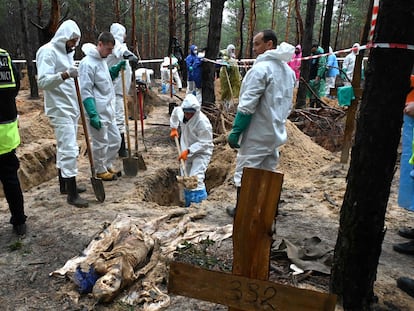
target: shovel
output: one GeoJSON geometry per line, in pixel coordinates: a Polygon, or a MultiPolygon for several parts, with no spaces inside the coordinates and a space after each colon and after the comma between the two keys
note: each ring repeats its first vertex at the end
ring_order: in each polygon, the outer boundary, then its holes
{"type": "Polygon", "coordinates": [[[136,158],[132,158],[131,155],[131,147],[129,131],[128,114],[128,108],[126,96],[125,78],[124,69],[122,69],[121,72],[122,83],[123,97],[124,106],[125,124],[127,140],[128,152],[128,157],[123,159],[123,165],[124,171],[127,176],[136,176],[138,171],[138,159],[136,158]]]}
{"type": "Polygon", "coordinates": [[[83,104],[81,98],[79,85],[77,77],[74,78],[78,102],[80,110],[81,118],[87,147],[87,151],[90,164],[91,172],[92,176],[91,177],[91,183],[96,197],[99,202],[104,202],[105,198],[105,193],[103,184],[101,179],[96,177],[95,169],[94,164],[92,152],[90,144],[88,131],[83,104]]]}
{"type": "MultiPolygon", "coordinates": [[[[138,102],[137,98],[136,81],[136,77],[135,72],[133,69],[132,78],[134,82],[134,91],[133,95],[134,101],[134,106],[133,104],[134,109],[133,113],[134,119],[135,139],[135,155],[138,159],[138,168],[142,170],[146,170],[147,168],[142,156],[138,151],[138,132],[137,117],[137,113],[138,107],[137,109],[138,102]]],[[[143,144],[144,142],[145,151],[147,151],[147,148],[145,144],[144,137],[143,135],[143,144]]],[[[142,136],[143,134],[143,118],[142,120],[141,126],[142,128],[142,136]]],[[[139,87],[139,89],[140,95],[142,91],[139,87]]],[[[143,117],[141,113],[141,118],[143,117]]]]}
{"type": "MultiPolygon", "coordinates": [[[[181,184],[183,184],[185,188],[189,189],[193,189],[197,188],[198,180],[197,176],[191,176],[189,177],[186,170],[185,161],[182,159],[180,159],[180,165],[183,172],[184,176],[177,176],[177,181],[181,184]]],[[[176,144],[178,155],[179,157],[181,154],[181,150],[180,145],[178,139],[178,137],[174,137],[175,142],[176,144]]]]}
{"type": "Polygon", "coordinates": [[[147,151],[146,144],[145,146],[144,129],[144,116],[143,99],[143,89],[141,88],[139,88],[139,106],[140,118],[141,130],[142,140],[144,145],[145,151],[147,151]]]}

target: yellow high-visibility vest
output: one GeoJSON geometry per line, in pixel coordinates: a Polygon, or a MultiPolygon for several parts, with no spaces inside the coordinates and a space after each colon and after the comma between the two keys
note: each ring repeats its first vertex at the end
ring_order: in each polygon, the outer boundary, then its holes
{"type": "Polygon", "coordinates": [[[0,48],[0,89],[9,88],[15,88],[16,84],[14,74],[12,68],[12,62],[9,53],[5,50],[0,48]]]}
{"type": "MultiPolygon", "coordinates": [[[[17,117],[16,119],[3,122],[0,122],[0,155],[10,152],[16,148],[20,143],[20,138],[18,128],[18,122],[17,117]]],[[[0,95],[2,90],[3,89],[16,88],[16,83],[14,75],[12,68],[12,64],[11,59],[7,51],[0,48],[0,95]]]]}
{"type": "Polygon", "coordinates": [[[10,152],[15,149],[17,148],[20,143],[20,138],[18,128],[18,121],[17,119],[12,122],[4,124],[0,124],[0,155],[10,152]]]}

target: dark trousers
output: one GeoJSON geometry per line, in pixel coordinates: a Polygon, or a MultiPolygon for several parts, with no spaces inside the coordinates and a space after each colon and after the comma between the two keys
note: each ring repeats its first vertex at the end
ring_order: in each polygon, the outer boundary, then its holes
{"type": "Polygon", "coordinates": [[[5,196],[8,203],[11,214],[10,223],[14,225],[17,225],[25,223],[26,219],[24,212],[24,203],[23,196],[17,172],[19,167],[19,161],[14,151],[8,153],[0,155],[0,180],[2,183],[5,196]]]}

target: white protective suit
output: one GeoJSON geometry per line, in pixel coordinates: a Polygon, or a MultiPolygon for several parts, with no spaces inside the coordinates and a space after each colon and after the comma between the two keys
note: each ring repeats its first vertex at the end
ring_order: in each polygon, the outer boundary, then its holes
{"type": "Polygon", "coordinates": [[[43,89],[45,113],[48,117],[54,129],[57,145],[56,165],[61,171],[62,177],[67,178],[74,177],[78,174],[77,163],[77,158],[79,151],[77,140],[78,121],[80,114],[74,81],[72,78],[63,80],[61,74],[74,66],[74,51],[67,53],[66,48],[66,42],[72,39],[79,38],[77,44],[79,44],[81,33],[77,24],[71,20],[67,20],[61,24],[51,41],[39,48],[36,54],[37,75],[39,89],[43,89]]]}
{"type": "MultiPolygon", "coordinates": [[[[168,67],[170,64],[170,57],[164,57],[163,62],[160,66],[160,69],[162,84],[166,86],[164,94],[169,92],[170,82],[170,70],[168,67]]],[[[182,82],[179,75],[177,68],[178,64],[178,61],[176,57],[171,57],[171,64],[175,67],[172,69],[172,73],[173,83],[175,82],[177,86],[178,90],[182,88],[182,82]]]]}
{"type": "Polygon", "coordinates": [[[285,124],[292,107],[292,102],[293,92],[296,80],[294,71],[289,67],[287,63],[292,57],[296,48],[288,43],[283,42],[275,49],[269,50],[258,56],[254,64],[244,77],[241,87],[238,108],[238,112],[247,115],[253,115],[249,125],[241,135],[240,146],[236,160],[236,168],[234,178],[235,185],[240,188],[242,173],[244,167],[252,167],[272,171],[276,171],[276,167],[279,157],[278,147],[284,144],[287,140],[287,135],[285,124]]]}
{"type": "Polygon", "coordinates": [[[121,139],[120,133],[115,120],[115,112],[113,103],[115,96],[111,76],[105,59],[101,57],[95,45],[87,43],[82,46],[82,50],[86,56],[81,61],[79,65],[79,75],[82,101],[91,97],[95,99],[96,109],[102,125],[101,129],[97,130],[88,123],[88,127],[92,140],[92,148],[96,172],[97,174],[106,172],[109,169],[113,169],[113,164],[117,156],[118,151],[120,147],[121,139]]]}
{"type": "MultiPolygon", "coordinates": [[[[123,56],[124,52],[128,50],[127,46],[124,42],[126,34],[126,28],[122,25],[118,23],[113,23],[110,28],[110,32],[111,32],[115,39],[115,45],[111,55],[109,55],[106,60],[109,68],[117,64],[124,59],[123,56]]],[[[120,72],[119,76],[112,81],[114,86],[115,96],[115,103],[116,123],[119,129],[120,133],[125,133],[125,119],[124,108],[123,95],[122,78],[120,72]]],[[[130,66],[128,60],[126,63],[126,67],[124,71],[125,83],[125,87],[126,95],[128,95],[131,85],[132,70],[130,66]]]]}
{"type": "Polygon", "coordinates": [[[345,58],[343,62],[342,67],[344,70],[349,80],[349,81],[346,82],[352,81],[355,64],[356,57],[359,53],[359,49],[360,45],[358,43],[354,43],[352,47],[353,48],[358,48],[358,51],[354,52],[355,51],[351,51],[345,58]]]}
{"type": "Polygon", "coordinates": [[[188,157],[186,161],[186,169],[189,176],[197,176],[198,180],[197,188],[191,190],[200,190],[205,189],[204,178],[205,180],[205,174],[213,152],[213,140],[212,125],[207,117],[201,110],[201,105],[193,94],[187,94],[181,106],[174,108],[170,118],[170,124],[171,128],[176,128],[181,127],[181,136],[180,140],[181,150],[183,151],[188,149],[189,151],[188,157]],[[184,114],[183,109],[187,108],[192,108],[196,111],[193,117],[184,123],[184,114]]]}

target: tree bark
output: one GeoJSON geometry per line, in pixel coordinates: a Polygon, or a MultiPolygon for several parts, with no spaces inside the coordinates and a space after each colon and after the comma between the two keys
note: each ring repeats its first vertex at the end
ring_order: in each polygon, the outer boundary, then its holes
{"type": "MultiPolygon", "coordinates": [[[[221,35],[222,19],[223,14],[224,6],[226,0],[211,0],[211,5],[209,21],[209,31],[207,41],[207,49],[205,57],[215,60],[219,52],[219,48],[221,35]]],[[[202,105],[214,105],[215,103],[214,85],[215,73],[215,64],[208,62],[203,62],[202,69],[202,98],[203,102],[202,105]]]]}
{"type": "Polygon", "coordinates": [[[326,7],[325,2],[327,0],[323,0],[322,5],[320,17],[319,28],[320,26],[319,31],[318,40],[317,40],[320,44],[321,45],[322,30],[323,26],[323,21],[325,13],[325,5],[326,7]]]}
{"type": "Polygon", "coordinates": [[[115,0],[114,3],[115,17],[115,21],[119,23],[120,23],[120,11],[119,0],[115,0]]]}
{"type": "Polygon", "coordinates": [[[329,52],[330,40],[331,29],[333,10],[334,4],[334,0],[327,0],[326,5],[324,19],[323,23],[322,42],[322,46],[325,52],[329,52]]]}
{"type": "Polygon", "coordinates": [[[250,12],[249,16],[248,33],[248,41],[246,54],[249,58],[253,58],[253,35],[255,30],[256,24],[256,4],[255,0],[250,0],[250,12]]]}
{"type": "Polygon", "coordinates": [[[296,20],[296,43],[298,43],[298,44],[302,42],[302,39],[304,34],[304,30],[303,21],[301,16],[300,7],[300,0],[295,0],[295,4],[296,20]]]}
{"type": "MultiPolygon", "coordinates": [[[[348,176],[348,183],[340,215],[340,226],[334,256],[331,281],[331,291],[339,296],[345,310],[370,310],[370,306],[375,300],[373,288],[385,230],[384,226],[386,210],[397,157],[397,149],[400,141],[403,110],[410,83],[409,79],[414,60],[414,52],[406,49],[372,48],[369,54],[368,67],[365,72],[366,76],[365,88],[357,121],[357,127],[348,176]]],[[[413,26],[414,2],[408,1],[382,0],[373,42],[402,43],[412,44],[414,40],[413,26]]]]}
{"type": "Polygon", "coordinates": [[[131,5],[131,45],[136,51],[135,51],[137,54],[138,50],[137,46],[136,29],[136,19],[135,17],[136,7],[135,3],[136,4],[135,0],[132,0],[131,5]]]}
{"type": "Polygon", "coordinates": [[[22,22],[22,32],[23,38],[22,42],[23,46],[27,68],[27,73],[29,81],[30,87],[30,98],[39,98],[38,88],[37,83],[35,76],[35,67],[33,63],[34,55],[33,56],[30,47],[32,45],[30,43],[28,31],[27,5],[26,0],[19,0],[21,20],[22,22]]]}
{"type": "Polygon", "coordinates": [[[284,41],[287,42],[288,42],[289,35],[290,29],[291,18],[291,14],[293,2],[293,0],[289,0],[288,6],[287,21],[286,26],[285,37],[284,41]]]}
{"type": "Polygon", "coordinates": [[[158,13],[158,1],[156,0],[154,0],[154,32],[153,45],[154,55],[153,53],[152,57],[159,57],[158,52],[158,24],[159,20],[158,13]]]}
{"type": "Polygon", "coordinates": [[[334,50],[337,50],[339,37],[340,28],[342,17],[343,10],[344,4],[344,0],[341,0],[341,3],[339,7],[338,19],[337,20],[336,30],[334,46],[334,50]]]}
{"type": "Polygon", "coordinates": [[[244,40],[243,31],[243,27],[245,16],[245,7],[244,0],[240,0],[241,7],[239,13],[238,25],[240,40],[240,46],[237,59],[238,57],[239,61],[242,57],[243,59],[244,40]]]}
{"type": "Polygon", "coordinates": [[[176,25],[175,27],[176,22],[175,7],[175,0],[168,0],[169,12],[169,44],[168,51],[167,55],[169,56],[172,52],[172,44],[174,36],[175,38],[176,29],[176,25]]]}
{"type": "Polygon", "coordinates": [[[275,29],[276,27],[276,20],[275,15],[277,3],[277,0],[272,0],[272,14],[271,29],[275,29]]]}
{"type": "MultiPolygon", "coordinates": [[[[304,32],[303,45],[302,43],[303,56],[309,56],[311,51],[313,30],[314,22],[316,7],[316,0],[309,0],[307,3],[305,26],[306,31],[304,32]]],[[[299,87],[297,95],[296,108],[302,108],[306,106],[306,87],[303,83],[299,83],[299,87]]],[[[308,78],[310,69],[310,61],[302,61],[301,66],[301,76],[308,82],[308,78]]]]}

